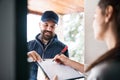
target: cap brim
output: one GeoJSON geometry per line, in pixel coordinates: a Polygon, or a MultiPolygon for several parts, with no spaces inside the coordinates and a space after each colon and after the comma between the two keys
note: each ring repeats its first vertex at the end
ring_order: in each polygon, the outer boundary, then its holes
{"type": "Polygon", "coordinates": [[[45,19],[42,19],[43,23],[44,22],[51,20],[57,24],[58,23],[55,19],[49,18],[45,19]]]}

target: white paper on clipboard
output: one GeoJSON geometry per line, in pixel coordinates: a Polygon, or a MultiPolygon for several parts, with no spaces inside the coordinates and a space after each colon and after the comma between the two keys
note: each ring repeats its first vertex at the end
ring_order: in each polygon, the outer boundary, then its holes
{"type": "Polygon", "coordinates": [[[39,62],[38,63],[42,69],[43,71],[44,69],[44,71],[50,79],[51,80],[52,80],[53,76],[57,75],[58,76],[58,80],[65,80],[69,79],[67,80],[72,79],[83,78],[84,77],[83,74],[68,66],[67,66],[60,64],[59,64],[55,62],[53,62],[53,59],[45,59],[45,61],[39,62]]]}

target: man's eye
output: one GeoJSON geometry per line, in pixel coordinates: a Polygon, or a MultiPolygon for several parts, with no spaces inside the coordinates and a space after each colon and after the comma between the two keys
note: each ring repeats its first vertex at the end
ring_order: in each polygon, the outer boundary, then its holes
{"type": "Polygon", "coordinates": [[[54,28],[56,26],[51,26],[51,28],[54,28]]]}
{"type": "Polygon", "coordinates": [[[47,24],[44,26],[49,26],[47,24]]]}
{"type": "Polygon", "coordinates": [[[44,26],[49,26],[46,24],[44,24],[44,26]]]}

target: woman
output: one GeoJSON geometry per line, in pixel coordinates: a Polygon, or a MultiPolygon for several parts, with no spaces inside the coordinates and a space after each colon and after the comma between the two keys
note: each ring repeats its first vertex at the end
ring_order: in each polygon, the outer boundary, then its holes
{"type": "MultiPolygon", "coordinates": [[[[105,53],[91,64],[87,69],[86,72],[90,71],[90,73],[88,77],[88,80],[120,80],[120,0],[100,0],[96,9],[96,12],[94,18],[93,26],[95,37],[98,40],[102,40],[106,42],[108,49],[109,50],[105,53]]],[[[59,59],[61,61],[58,63],[62,63],[64,64],[72,67],[80,71],[81,71],[81,66],[83,69],[83,65],[82,67],[81,64],[78,63],[69,59],[63,55],[56,55],[54,59],[55,59],[56,63],[59,59]]]]}

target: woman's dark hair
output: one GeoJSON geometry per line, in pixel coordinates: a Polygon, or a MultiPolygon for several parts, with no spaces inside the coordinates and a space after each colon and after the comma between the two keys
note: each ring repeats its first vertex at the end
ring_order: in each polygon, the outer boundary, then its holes
{"type": "Polygon", "coordinates": [[[102,11],[103,16],[105,13],[105,11],[108,6],[112,6],[113,8],[113,12],[112,17],[115,21],[115,25],[117,40],[116,46],[112,49],[108,51],[101,56],[86,69],[86,72],[90,70],[98,64],[107,60],[113,59],[117,59],[120,60],[120,0],[100,0],[98,4],[98,5],[102,11]]]}

